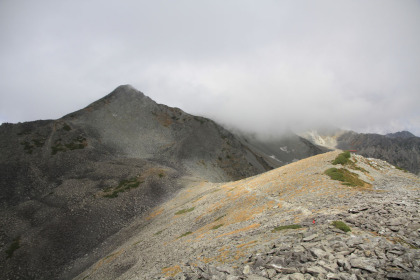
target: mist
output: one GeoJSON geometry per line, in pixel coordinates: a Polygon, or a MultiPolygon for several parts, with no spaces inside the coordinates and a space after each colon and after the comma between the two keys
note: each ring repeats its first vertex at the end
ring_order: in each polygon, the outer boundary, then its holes
{"type": "Polygon", "coordinates": [[[406,130],[420,136],[420,78],[420,1],[259,1],[213,1],[209,3],[193,1],[118,1],[75,1],[64,3],[41,0],[36,2],[7,0],[0,2],[0,122],[15,122],[57,118],[79,109],[102,97],[121,84],[130,84],[159,103],[180,108],[189,113],[205,116],[225,125],[250,132],[276,134],[287,130],[302,131],[319,127],[337,127],[363,132],[385,133],[406,130]]]}

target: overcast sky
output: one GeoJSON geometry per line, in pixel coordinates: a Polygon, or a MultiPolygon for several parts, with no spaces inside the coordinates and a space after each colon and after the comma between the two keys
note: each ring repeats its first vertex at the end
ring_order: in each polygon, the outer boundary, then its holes
{"type": "Polygon", "coordinates": [[[323,1],[264,1],[226,0],[222,1],[176,0],[131,1],[83,0],[0,0],[0,122],[20,122],[41,119],[55,119],[84,107],[107,94],[120,84],[130,84],[159,103],[180,108],[187,112],[206,116],[228,125],[251,131],[275,133],[285,128],[306,129],[320,125],[335,126],[363,132],[377,132],[381,133],[409,130],[420,137],[420,1],[401,0],[323,1]]]}

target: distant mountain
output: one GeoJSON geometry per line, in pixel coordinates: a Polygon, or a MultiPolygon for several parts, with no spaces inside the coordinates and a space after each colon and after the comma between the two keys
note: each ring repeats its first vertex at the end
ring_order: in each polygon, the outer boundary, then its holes
{"type": "Polygon", "coordinates": [[[359,154],[367,157],[378,158],[387,161],[392,164],[416,174],[420,174],[420,138],[407,131],[398,132],[385,135],[375,134],[366,134],[340,130],[330,131],[327,133],[322,133],[315,130],[303,134],[301,135],[313,143],[318,145],[327,147],[331,149],[355,150],[359,154]]]}
{"type": "Polygon", "coordinates": [[[386,137],[393,138],[401,138],[405,139],[409,138],[416,137],[415,135],[410,132],[406,131],[401,131],[399,132],[393,133],[389,133],[385,135],[386,137]]]}
{"type": "Polygon", "coordinates": [[[256,135],[240,133],[236,133],[242,141],[243,144],[251,151],[255,154],[260,156],[271,168],[276,168],[298,160],[329,151],[329,149],[325,147],[311,143],[310,141],[291,132],[283,134],[282,136],[271,136],[261,137],[256,135]]]}
{"type": "Polygon", "coordinates": [[[158,104],[131,86],[125,85],[117,88],[111,93],[86,107],[57,120],[49,120],[0,125],[0,243],[0,279],[70,279],[98,259],[103,257],[119,245],[112,237],[149,210],[174,196],[181,188],[206,181],[219,182],[241,179],[261,173],[300,158],[323,152],[304,139],[291,138],[285,142],[264,142],[238,137],[210,119],[191,115],[179,109],[158,104]],[[6,251],[17,244],[19,249],[9,256],[6,251]]]}
{"type": "Polygon", "coordinates": [[[356,150],[358,154],[368,157],[383,159],[392,164],[412,172],[416,174],[420,174],[420,137],[392,137],[375,134],[361,134],[353,132],[347,132],[337,138],[338,144],[336,148],[348,150],[356,150]]]}

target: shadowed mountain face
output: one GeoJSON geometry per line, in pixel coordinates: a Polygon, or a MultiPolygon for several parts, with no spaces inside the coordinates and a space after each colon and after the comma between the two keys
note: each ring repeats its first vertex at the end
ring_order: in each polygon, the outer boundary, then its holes
{"type": "Polygon", "coordinates": [[[345,131],[337,129],[327,131],[311,131],[304,134],[303,136],[314,144],[332,149],[355,150],[359,154],[368,157],[378,158],[386,161],[392,164],[405,169],[415,174],[420,174],[420,138],[407,131],[398,132],[385,135],[373,134],[364,134],[351,131],[345,131]]]}
{"type": "Polygon", "coordinates": [[[337,148],[345,150],[347,149],[352,150],[357,150],[357,153],[367,157],[378,158],[385,160],[390,163],[399,167],[403,168],[416,174],[420,174],[420,138],[415,136],[408,132],[402,132],[384,136],[377,134],[360,134],[352,132],[347,132],[337,138],[337,148]]]}
{"type": "Polygon", "coordinates": [[[260,143],[256,149],[211,120],[187,114],[180,109],[158,104],[130,86],[120,86],[108,95],[85,108],[56,120],[37,121],[17,124],[3,124],[0,128],[0,250],[0,279],[16,278],[33,279],[69,279],[115,248],[123,240],[125,227],[148,210],[174,196],[181,187],[196,181],[206,180],[216,182],[240,179],[258,174],[283,164],[272,160],[270,149],[260,143]],[[113,238],[118,231],[120,240],[113,238]]]}

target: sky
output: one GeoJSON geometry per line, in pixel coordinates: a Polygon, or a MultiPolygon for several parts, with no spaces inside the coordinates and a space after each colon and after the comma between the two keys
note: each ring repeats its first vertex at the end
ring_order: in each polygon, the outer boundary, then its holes
{"type": "Polygon", "coordinates": [[[408,130],[420,137],[420,0],[354,0],[348,1],[326,0],[312,1],[290,0],[223,0],[204,1],[198,0],[122,0],[116,1],[100,0],[0,0],[0,121],[13,123],[43,119],[56,119],[84,107],[107,94],[121,84],[130,84],[157,102],[180,108],[189,113],[209,117],[222,124],[251,132],[275,134],[288,129],[302,131],[322,126],[349,129],[361,132],[385,133],[408,130]]]}

